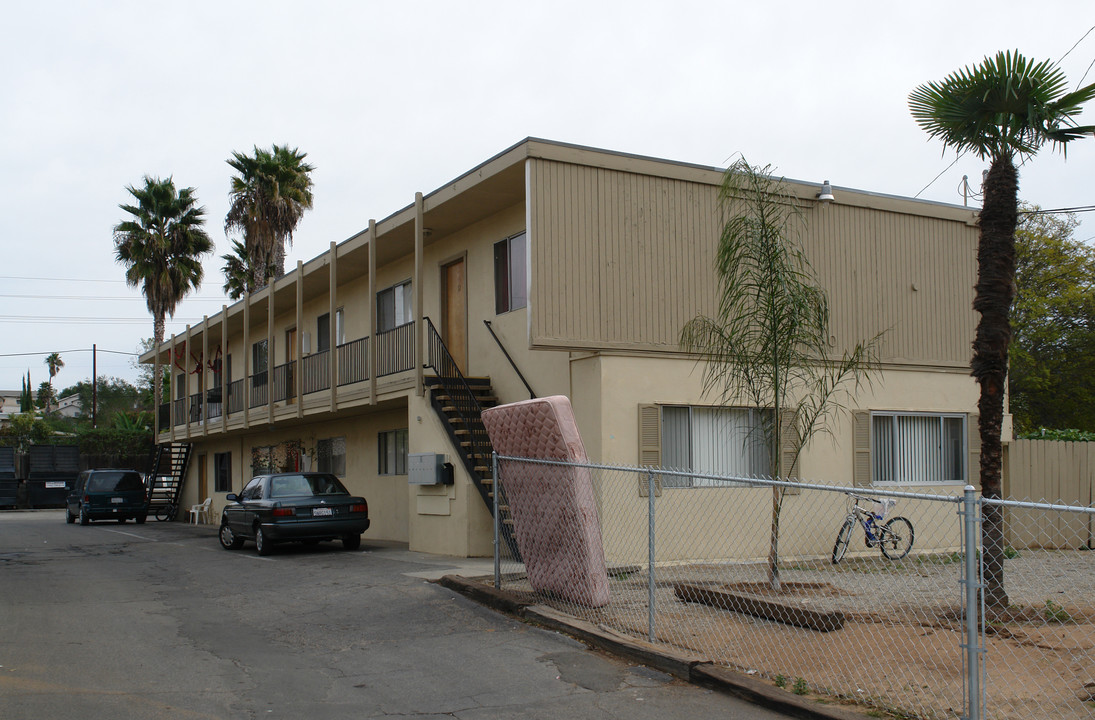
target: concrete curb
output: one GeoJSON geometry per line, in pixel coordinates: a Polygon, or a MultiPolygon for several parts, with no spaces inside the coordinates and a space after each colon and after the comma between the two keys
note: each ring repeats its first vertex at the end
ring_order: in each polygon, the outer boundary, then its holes
{"type": "Polygon", "coordinates": [[[649,643],[579,619],[552,608],[539,604],[530,596],[504,591],[457,575],[446,575],[435,582],[485,606],[517,617],[525,621],[569,635],[589,645],[672,675],[682,680],[734,696],[789,716],[809,720],[863,720],[869,716],[862,712],[847,707],[823,704],[773,686],[767,682],[708,662],[703,658],[649,643]]]}

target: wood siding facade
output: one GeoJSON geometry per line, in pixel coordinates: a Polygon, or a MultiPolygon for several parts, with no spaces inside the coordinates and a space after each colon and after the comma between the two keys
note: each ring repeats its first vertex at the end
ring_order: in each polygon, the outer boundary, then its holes
{"type": "MultiPolygon", "coordinates": [[[[528,189],[531,272],[531,342],[534,347],[588,350],[608,349],[678,353],[680,328],[698,314],[715,314],[718,291],[714,262],[722,221],[718,197],[720,172],[693,170],[691,180],[534,158],[529,160],[528,189]]],[[[809,197],[811,187],[789,183],[802,199],[806,227],[802,243],[831,302],[834,349],[839,349],[884,332],[883,362],[967,370],[976,318],[972,308],[977,236],[973,212],[949,207],[941,218],[939,206],[932,206],[930,216],[921,203],[840,190],[838,202],[824,207],[809,197]]]]}

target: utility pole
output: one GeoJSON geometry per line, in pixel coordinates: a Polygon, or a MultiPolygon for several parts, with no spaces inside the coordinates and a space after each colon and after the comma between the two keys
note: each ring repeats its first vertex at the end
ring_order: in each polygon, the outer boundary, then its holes
{"type": "Polygon", "coordinates": [[[93,429],[97,427],[97,367],[96,363],[97,359],[96,350],[96,344],[93,344],[93,372],[92,395],[92,413],[93,429]]]}

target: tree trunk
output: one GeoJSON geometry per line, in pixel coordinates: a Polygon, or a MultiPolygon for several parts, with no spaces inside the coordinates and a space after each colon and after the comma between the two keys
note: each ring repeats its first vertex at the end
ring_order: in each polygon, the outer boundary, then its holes
{"type": "Polygon", "coordinates": [[[779,568],[779,549],[780,519],[782,492],[782,487],[772,486],[772,507],[770,549],[768,560],[768,584],[772,591],[778,594],[781,590],[781,582],[779,568]]]}
{"type": "Polygon", "coordinates": [[[155,420],[154,424],[157,434],[160,429],[158,426],[159,408],[162,403],[162,374],[160,370],[159,354],[165,331],[165,319],[161,313],[154,318],[154,336],[153,340],[154,360],[153,401],[153,410],[155,414],[155,420]]]}
{"type": "MultiPolygon", "coordinates": [[[[980,456],[980,476],[982,497],[1000,499],[1001,493],[1002,443],[1001,434],[1011,332],[1009,314],[1015,290],[1015,258],[1014,235],[1017,222],[1017,196],[1018,174],[1010,156],[994,157],[984,187],[984,205],[980,215],[980,238],[978,252],[978,279],[975,289],[974,309],[982,315],[977,326],[971,370],[981,389],[979,402],[981,451],[980,456]]],[[[1009,605],[1004,585],[1004,533],[1002,508],[996,504],[982,507],[982,540],[984,564],[985,601],[988,606],[998,609],[1009,605]]]]}

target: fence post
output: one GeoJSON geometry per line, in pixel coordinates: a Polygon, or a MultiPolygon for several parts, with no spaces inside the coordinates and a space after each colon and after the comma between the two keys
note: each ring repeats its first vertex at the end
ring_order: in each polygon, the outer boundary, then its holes
{"type": "Polygon", "coordinates": [[[647,470],[648,490],[648,617],[648,638],[650,642],[655,642],[655,482],[653,470],[647,470]]]}
{"type": "Polygon", "coordinates": [[[492,482],[493,534],[494,568],[494,583],[496,589],[501,589],[500,556],[500,527],[499,504],[499,495],[501,491],[501,481],[496,450],[492,455],[492,482]]]}
{"type": "Polygon", "coordinates": [[[981,686],[983,654],[981,628],[983,617],[981,602],[983,598],[980,563],[981,557],[978,551],[978,526],[979,522],[976,492],[973,486],[967,485],[964,490],[963,507],[963,526],[964,532],[963,549],[964,553],[965,617],[965,641],[962,647],[965,651],[966,679],[966,720],[981,720],[981,686]]]}

